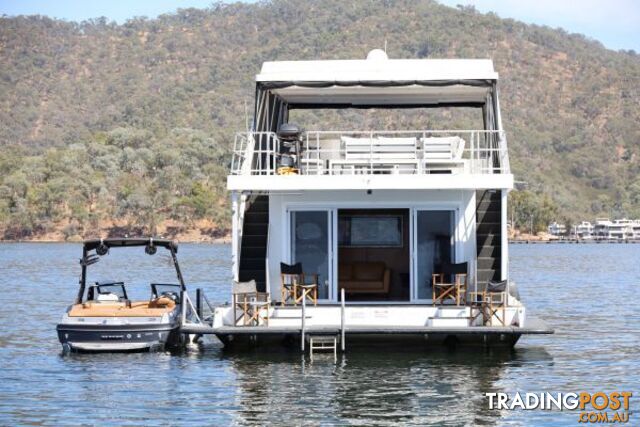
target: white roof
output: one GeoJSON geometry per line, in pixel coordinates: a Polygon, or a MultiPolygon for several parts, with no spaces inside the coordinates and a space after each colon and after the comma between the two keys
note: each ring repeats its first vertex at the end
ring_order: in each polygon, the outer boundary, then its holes
{"type": "Polygon", "coordinates": [[[494,70],[492,61],[488,59],[383,59],[375,57],[371,59],[359,60],[333,60],[264,62],[261,71],[256,77],[256,82],[323,82],[328,83],[374,81],[436,81],[459,80],[498,80],[498,74],[494,70]]]}

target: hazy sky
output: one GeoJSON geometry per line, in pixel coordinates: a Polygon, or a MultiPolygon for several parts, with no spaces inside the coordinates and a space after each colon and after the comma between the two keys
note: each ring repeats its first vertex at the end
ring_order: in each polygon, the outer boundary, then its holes
{"type": "Polygon", "coordinates": [[[554,28],[560,27],[570,32],[584,34],[603,43],[607,47],[613,49],[632,49],[640,53],[640,0],[438,0],[442,3],[452,6],[460,4],[475,6],[478,11],[485,12],[493,11],[503,18],[513,18],[524,22],[550,26],[554,28]]]}
{"type": "MultiPolygon", "coordinates": [[[[512,18],[526,22],[555,27],[561,27],[570,32],[581,33],[600,41],[606,46],[613,49],[633,49],[640,53],[640,0],[439,0],[443,3],[452,6],[459,4],[473,5],[481,12],[495,11],[501,17],[512,18]]],[[[172,12],[179,8],[186,8],[190,7],[203,8],[211,4],[212,0],[105,0],[99,1],[85,0],[0,0],[0,13],[12,16],[22,14],[38,14],[75,21],[81,21],[89,18],[103,16],[121,23],[134,16],[154,17],[160,14],[172,12]]]]}

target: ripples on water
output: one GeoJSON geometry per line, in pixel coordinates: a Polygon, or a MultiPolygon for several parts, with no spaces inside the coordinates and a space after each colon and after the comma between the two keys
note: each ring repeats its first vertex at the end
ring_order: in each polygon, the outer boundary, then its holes
{"type": "MultiPolygon", "coordinates": [[[[506,425],[537,424],[552,425],[577,424],[577,412],[517,411],[488,411],[484,392],[633,391],[632,409],[637,408],[640,360],[640,318],[636,300],[640,278],[640,245],[512,245],[510,271],[530,312],[544,319],[557,330],[555,336],[523,337],[513,351],[448,352],[441,350],[405,353],[398,347],[348,353],[334,366],[331,357],[320,357],[312,365],[296,351],[268,354],[258,349],[252,353],[228,355],[212,340],[182,353],[75,355],[62,358],[54,326],[77,292],[79,244],[1,244],[0,249],[0,378],[0,425],[30,424],[63,425],[92,424],[131,425],[327,424],[506,425]]],[[[191,289],[202,286],[212,301],[227,301],[230,277],[229,246],[181,245],[179,256],[185,277],[191,289]]],[[[129,250],[110,253],[107,262],[97,263],[93,279],[119,278],[135,285],[134,297],[148,298],[148,281],[174,278],[166,259],[137,254],[133,263],[129,250]],[[108,271],[121,268],[127,273],[115,276],[108,271]]]]}

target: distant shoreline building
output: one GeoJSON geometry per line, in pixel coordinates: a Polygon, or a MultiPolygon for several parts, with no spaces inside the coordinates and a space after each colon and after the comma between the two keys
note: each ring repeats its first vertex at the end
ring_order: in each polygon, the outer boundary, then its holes
{"type": "Polygon", "coordinates": [[[583,221],[579,224],[573,226],[568,234],[566,226],[555,221],[549,224],[547,228],[549,234],[555,238],[561,238],[568,237],[579,240],[640,240],[640,219],[632,220],[626,218],[611,220],[608,218],[596,218],[595,225],[588,221],[583,221]]]}
{"type": "Polygon", "coordinates": [[[593,231],[593,237],[599,240],[606,239],[610,239],[610,228],[613,222],[608,218],[596,218],[596,219],[593,231]]]}
{"type": "Polygon", "coordinates": [[[594,228],[590,221],[583,221],[578,225],[574,226],[574,230],[573,235],[578,239],[592,239],[594,230],[594,228]]]}
{"type": "Polygon", "coordinates": [[[593,231],[593,237],[598,240],[621,240],[640,239],[640,219],[632,220],[624,218],[612,221],[607,218],[597,218],[593,231]]]}
{"type": "Polygon", "coordinates": [[[548,233],[553,236],[560,238],[561,237],[565,237],[567,234],[566,226],[555,221],[548,225],[548,233]]]}

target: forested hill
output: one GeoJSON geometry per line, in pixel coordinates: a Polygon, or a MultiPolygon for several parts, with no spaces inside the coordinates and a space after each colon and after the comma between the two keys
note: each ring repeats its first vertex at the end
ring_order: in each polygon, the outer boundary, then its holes
{"type": "Polygon", "coordinates": [[[296,0],[241,4],[215,4],[207,10],[188,9],[154,19],[133,19],[120,26],[103,19],[74,23],[39,17],[0,18],[0,232],[6,239],[50,235],[66,237],[113,232],[156,232],[173,236],[194,229],[208,237],[226,234],[228,202],[223,186],[233,133],[245,127],[245,101],[251,111],[254,77],[264,60],[363,58],[370,49],[385,45],[391,58],[492,58],[501,78],[501,104],[516,180],[528,182],[520,214],[533,210],[541,222],[552,216],[573,219],[603,215],[640,216],[640,56],[633,52],[614,52],[583,36],[481,14],[471,8],[453,9],[430,1],[316,1],[296,0]]]}

